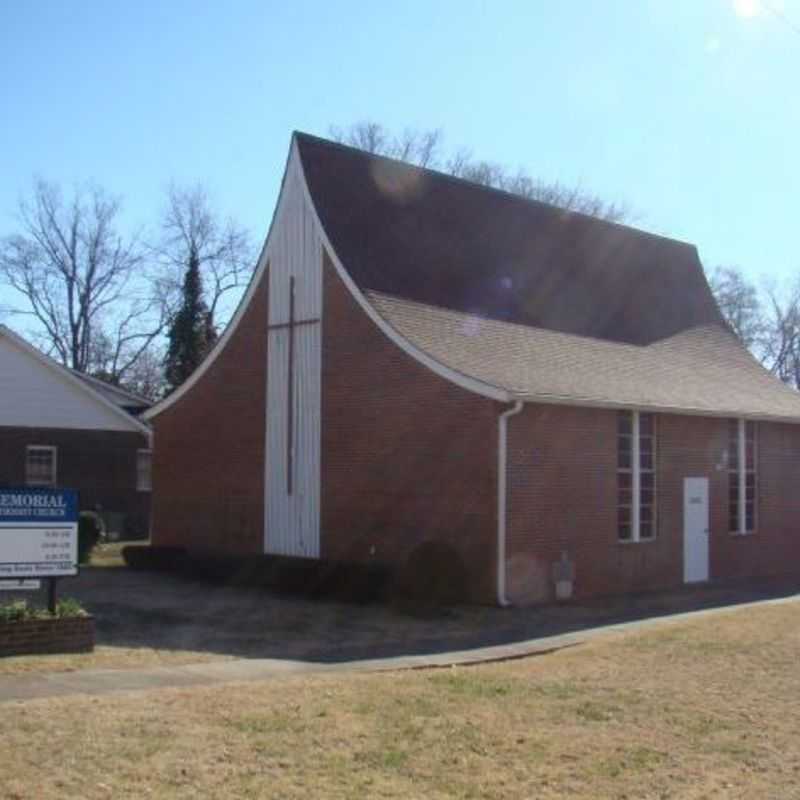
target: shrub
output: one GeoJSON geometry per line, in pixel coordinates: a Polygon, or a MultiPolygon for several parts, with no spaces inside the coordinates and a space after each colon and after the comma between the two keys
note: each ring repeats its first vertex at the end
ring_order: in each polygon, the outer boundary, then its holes
{"type": "Polygon", "coordinates": [[[331,597],[339,601],[365,604],[385,601],[393,576],[392,568],[382,564],[347,562],[335,562],[331,563],[320,563],[316,576],[316,580],[310,590],[313,597],[331,597]]]}
{"type": "MultiPolygon", "coordinates": [[[[11,623],[35,619],[48,619],[52,617],[47,609],[31,605],[24,599],[0,605],[0,623],[11,623]]],[[[54,616],[60,618],[67,618],[84,616],[88,614],[77,599],[65,597],[57,602],[54,616]]]]}
{"type": "Polygon", "coordinates": [[[416,615],[426,615],[435,613],[448,606],[464,602],[468,599],[469,587],[469,576],[462,557],[454,547],[443,542],[426,541],[413,550],[398,574],[392,588],[392,600],[395,607],[404,612],[416,615]]]}
{"type": "Polygon", "coordinates": [[[101,534],[100,527],[93,515],[81,514],[78,524],[78,558],[79,564],[87,564],[92,551],[99,541],[101,534]]]}
{"type": "Polygon", "coordinates": [[[121,554],[127,566],[132,569],[158,571],[171,571],[180,569],[186,559],[186,553],[183,548],[175,547],[155,547],[139,545],[129,545],[122,548],[121,554]]]}
{"type": "Polygon", "coordinates": [[[31,618],[32,609],[25,600],[20,600],[0,605],[0,623],[8,623],[20,621],[31,618]]]}
{"type": "Polygon", "coordinates": [[[78,617],[87,616],[87,612],[82,605],[76,598],[65,597],[57,600],[55,611],[55,616],[62,618],[78,617]]]}

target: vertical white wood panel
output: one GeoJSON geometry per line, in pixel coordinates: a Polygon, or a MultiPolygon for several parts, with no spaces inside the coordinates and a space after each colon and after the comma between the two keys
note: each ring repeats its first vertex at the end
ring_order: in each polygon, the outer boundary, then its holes
{"type": "MultiPolygon", "coordinates": [[[[319,557],[321,349],[321,321],[315,324],[297,326],[294,332],[293,397],[294,417],[293,488],[291,496],[287,490],[287,383],[289,372],[289,333],[287,329],[269,330],[265,485],[265,553],[312,557],[319,557]]],[[[303,198],[295,151],[290,163],[277,214],[276,226],[269,250],[269,325],[282,324],[289,320],[290,277],[295,277],[295,321],[322,317],[321,238],[303,198]]]]}

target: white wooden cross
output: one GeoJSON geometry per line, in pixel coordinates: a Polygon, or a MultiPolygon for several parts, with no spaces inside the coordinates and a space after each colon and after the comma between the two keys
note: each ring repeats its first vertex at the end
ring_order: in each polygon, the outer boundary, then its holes
{"type": "Polygon", "coordinates": [[[295,320],[295,276],[289,276],[289,317],[287,322],[267,326],[268,330],[288,329],[288,363],[287,396],[286,466],[287,484],[287,494],[291,495],[293,491],[294,447],[294,333],[297,326],[320,323],[320,318],[314,318],[295,320]]]}

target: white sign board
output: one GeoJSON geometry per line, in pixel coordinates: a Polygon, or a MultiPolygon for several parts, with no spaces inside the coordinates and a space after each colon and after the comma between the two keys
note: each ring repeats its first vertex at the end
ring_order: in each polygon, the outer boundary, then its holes
{"type": "Polygon", "coordinates": [[[37,579],[36,580],[20,579],[14,579],[12,580],[0,580],[0,591],[13,591],[36,590],[40,589],[41,585],[41,581],[37,579]]]}
{"type": "Polygon", "coordinates": [[[77,524],[54,526],[44,528],[32,525],[15,527],[0,526],[0,578],[51,577],[75,575],[77,570],[77,524]]]}
{"type": "Polygon", "coordinates": [[[75,576],[78,572],[77,499],[74,492],[62,490],[26,489],[0,489],[0,579],[27,579],[45,577],[75,576]]]}

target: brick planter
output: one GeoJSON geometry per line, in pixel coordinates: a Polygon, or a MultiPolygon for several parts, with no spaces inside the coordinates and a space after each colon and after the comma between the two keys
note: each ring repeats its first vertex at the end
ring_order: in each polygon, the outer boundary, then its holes
{"type": "Polygon", "coordinates": [[[95,647],[95,627],[94,618],[89,616],[43,619],[36,619],[5,623],[0,623],[0,657],[16,655],[91,652],[95,647]]]}

